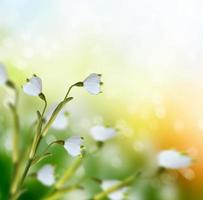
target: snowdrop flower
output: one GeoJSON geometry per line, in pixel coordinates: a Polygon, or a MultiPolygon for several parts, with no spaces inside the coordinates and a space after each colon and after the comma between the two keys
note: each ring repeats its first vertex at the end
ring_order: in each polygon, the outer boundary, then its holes
{"type": "Polygon", "coordinates": [[[54,168],[52,165],[46,164],[48,165],[43,166],[37,173],[37,178],[43,185],[50,186],[54,184],[55,183],[54,168]]]}
{"type": "MultiPolygon", "coordinates": [[[[66,114],[66,110],[64,109],[62,109],[58,114],[51,126],[53,128],[57,130],[64,130],[69,124],[68,118],[67,118],[66,114]]],[[[57,106],[57,104],[52,104],[54,105],[51,105],[49,110],[47,114],[46,115],[47,122],[49,120],[52,114],[57,106]]]]}
{"type": "Polygon", "coordinates": [[[101,92],[100,85],[102,84],[101,79],[101,75],[99,74],[93,73],[89,75],[83,82],[83,86],[90,94],[95,95],[99,94],[101,92]]]}
{"type": "MultiPolygon", "coordinates": [[[[109,199],[114,200],[124,200],[126,192],[127,192],[128,188],[129,187],[124,187],[116,191],[111,193],[108,195],[109,199]]],[[[122,181],[114,180],[105,180],[103,181],[102,182],[101,187],[104,191],[107,190],[115,185],[120,183],[122,181]]]]}
{"type": "Polygon", "coordinates": [[[105,127],[101,125],[96,125],[98,126],[95,126],[90,129],[90,133],[93,138],[97,141],[102,141],[102,142],[112,138],[115,137],[116,133],[116,130],[114,128],[106,127],[105,127]]]}
{"type": "Polygon", "coordinates": [[[83,143],[83,138],[79,136],[73,136],[65,140],[64,145],[64,147],[67,151],[72,157],[77,157],[75,156],[81,155],[83,143]]]}
{"type": "Polygon", "coordinates": [[[0,63],[0,85],[2,85],[6,84],[6,83],[8,80],[8,75],[6,69],[4,65],[0,63]]]}
{"type": "Polygon", "coordinates": [[[41,94],[42,90],[42,81],[39,77],[35,76],[32,77],[32,78],[28,80],[28,81],[23,87],[23,91],[27,94],[31,96],[39,96],[41,94]]]}
{"type": "Polygon", "coordinates": [[[166,151],[161,151],[158,156],[158,163],[160,167],[163,167],[169,169],[178,169],[185,168],[189,167],[192,163],[192,159],[187,155],[182,154],[182,153],[175,150],[164,150],[166,151]]]}

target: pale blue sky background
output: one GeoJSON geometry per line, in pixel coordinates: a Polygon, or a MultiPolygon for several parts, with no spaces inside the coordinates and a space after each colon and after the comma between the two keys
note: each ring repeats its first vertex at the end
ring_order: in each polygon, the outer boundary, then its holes
{"type": "Polygon", "coordinates": [[[35,72],[44,76],[51,81],[57,72],[63,85],[69,75],[70,81],[75,80],[78,76],[83,77],[92,71],[99,72],[105,75],[106,80],[114,89],[115,87],[124,88],[131,95],[129,85],[136,85],[140,84],[157,85],[161,87],[165,87],[173,81],[192,81],[192,84],[197,84],[202,86],[203,64],[203,16],[202,12],[203,8],[203,2],[200,0],[172,0],[168,1],[158,0],[83,0],[32,0],[28,1],[24,0],[19,1],[15,0],[10,1],[4,0],[0,0],[0,27],[2,31],[7,33],[2,42],[0,48],[0,58],[3,62],[11,64],[20,70],[24,70],[28,73],[35,72]],[[123,77],[128,77],[123,84],[123,77]]]}

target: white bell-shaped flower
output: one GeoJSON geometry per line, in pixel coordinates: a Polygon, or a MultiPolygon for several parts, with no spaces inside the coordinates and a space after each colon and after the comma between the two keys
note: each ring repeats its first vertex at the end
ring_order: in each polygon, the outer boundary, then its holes
{"type": "Polygon", "coordinates": [[[75,157],[79,155],[81,155],[82,151],[83,142],[83,138],[79,136],[73,136],[65,140],[64,145],[64,147],[71,156],[75,157]]]}
{"type": "Polygon", "coordinates": [[[102,82],[101,81],[101,75],[99,74],[93,73],[89,75],[83,82],[83,86],[90,94],[95,95],[99,94],[101,91],[100,86],[102,82]]]}
{"type": "MultiPolygon", "coordinates": [[[[51,126],[53,128],[57,130],[64,130],[69,125],[69,121],[67,116],[66,115],[66,110],[64,109],[62,109],[58,114],[51,126]]],[[[50,106],[49,110],[46,115],[46,120],[48,121],[53,113],[55,109],[57,106],[57,104],[54,104],[50,106]]]]}
{"type": "MultiPolygon", "coordinates": [[[[125,199],[125,195],[128,189],[128,187],[124,187],[116,191],[109,194],[108,193],[108,198],[112,200],[123,200],[125,199]]],[[[112,187],[115,186],[115,185],[120,183],[122,181],[114,180],[103,180],[101,186],[101,187],[104,191],[107,190],[112,187]]]]}
{"type": "Polygon", "coordinates": [[[90,129],[90,133],[91,135],[94,139],[94,140],[98,141],[102,141],[102,142],[112,138],[116,136],[116,130],[114,128],[106,127],[105,127],[101,125],[96,125],[98,126],[95,126],[90,129]]]}
{"type": "Polygon", "coordinates": [[[35,76],[33,76],[25,85],[24,83],[23,90],[26,94],[27,94],[31,96],[38,96],[42,91],[42,81],[39,77],[35,76]]]}
{"type": "Polygon", "coordinates": [[[37,178],[43,185],[50,186],[54,184],[55,183],[54,168],[52,165],[48,164],[44,166],[37,172],[37,178]]]}
{"type": "Polygon", "coordinates": [[[8,80],[8,75],[6,69],[4,65],[0,63],[0,85],[4,85],[8,80]]]}
{"type": "Polygon", "coordinates": [[[161,168],[162,167],[169,169],[178,169],[185,168],[189,167],[192,163],[192,158],[187,155],[184,154],[175,150],[163,150],[165,151],[161,151],[158,155],[158,164],[161,168]]]}

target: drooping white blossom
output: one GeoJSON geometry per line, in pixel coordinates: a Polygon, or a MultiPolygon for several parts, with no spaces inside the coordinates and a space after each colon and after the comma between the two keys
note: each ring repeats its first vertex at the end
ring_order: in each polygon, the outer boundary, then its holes
{"type": "Polygon", "coordinates": [[[4,85],[8,80],[8,75],[6,69],[6,67],[2,64],[0,62],[0,85],[4,85]]]}
{"type": "Polygon", "coordinates": [[[39,77],[35,76],[33,76],[28,82],[24,84],[23,89],[23,91],[27,94],[31,96],[38,96],[42,91],[42,81],[39,77]]]}
{"type": "MultiPolygon", "coordinates": [[[[108,198],[112,200],[123,200],[125,199],[125,195],[128,189],[128,187],[124,187],[120,189],[109,194],[108,193],[108,198]]],[[[101,186],[101,188],[105,191],[114,186],[117,184],[118,184],[122,181],[116,180],[103,180],[101,186]]]]}
{"type": "Polygon", "coordinates": [[[43,185],[50,186],[54,184],[55,183],[54,168],[52,165],[48,164],[46,165],[44,165],[37,173],[37,178],[43,185]]]}
{"type": "Polygon", "coordinates": [[[162,167],[169,169],[178,169],[185,168],[189,167],[192,163],[192,158],[189,156],[175,150],[163,150],[165,151],[161,151],[158,155],[158,164],[161,168],[162,167]]]}
{"type": "Polygon", "coordinates": [[[99,94],[101,91],[101,87],[100,89],[101,83],[101,75],[99,74],[93,73],[89,75],[83,82],[83,86],[90,94],[95,95],[99,94]]]}
{"type": "Polygon", "coordinates": [[[91,136],[95,139],[93,140],[100,141],[105,141],[112,138],[116,136],[116,130],[113,128],[109,127],[105,127],[101,125],[96,125],[98,126],[95,126],[90,129],[90,132],[91,136]]]}
{"type": "MultiPolygon", "coordinates": [[[[64,130],[69,125],[69,121],[67,116],[66,115],[66,110],[64,109],[62,109],[58,114],[51,126],[53,128],[57,130],[64,130]]],[[[51,105],[47,114],[46,115],[47,122],[49,120],[54,111],[57,106],[57,104],[52,104],[54,105],[51,105]]]]}
{"type": "Polygon", "coordinates": [[[79,136],[73,136],[65,140],[64,147],[71,156],[75,157],[79,155],[81,155],[82,151],[83,142],[83,138],[82,138],[79,136]]]}

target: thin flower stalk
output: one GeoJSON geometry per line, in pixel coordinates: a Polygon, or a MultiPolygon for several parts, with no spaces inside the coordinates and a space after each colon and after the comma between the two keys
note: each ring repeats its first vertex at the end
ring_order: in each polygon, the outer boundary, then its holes
{"type": "Polygon", "coordinates": [[[9,103],[9,107],[12,113],[14,126],[13,140],[12,145],[13,143],[13,160],[14,166],[16,166],[19,159],[19,139],[20,129],[20,125],[19,118],[17,110],[18,99],[19,95],[18,96],[18,91],[15,85],[12,81],[8,80],[6,83],[6,86],[10,88],[14,91],[15,95],[15,99],[14,103],[9,103]]]}
{"type": "Polygon", "coordinates": [[[19,174],[20,161],[19,156],[19,131],[20,127],[19,122],[19,118],[15,107],[13,105],[11,109],[12,110],[14,121],[14,127],[13,144],[13,162],[14,166],[13,171],[13,177],[11,189],[10,193],[12,194],[16,192],[15,191],[17,186],[17,181],[19,174]]]}
{"type": "Polygon", "coordinates": [[[49,196],[44,198],[43,200],[57,200],[61,198],[62,196],[68,192],[78,189],[82,189],[82,187],[77,184],[75,185],[74,185],[63,188],[60,189],[55,191],[52,195],[49,196]]]}
{"type": "Polygon", "coordinates": [[[131,185],[135,180],[138,174],[137,173],[128,177],[124,180],[121,182],[117,184],[116,184],[108,189],[99,193],[94,196],[92,200],[101,200],[108,196],[109,194],[118,190],[124,187],[131,185]]]}
{"type": "Polygon", "coordinates": [[[7,86],[13,90],[15,94],[15,99],[14,103],[9,103],[9,107],[11,111],[13,119],[14,128],[12,140],[13,151],[12,151],[13,169],[13,177],[11,183],[10,195],[14,191],[16,186],[16,182],[18,178],[19,174],[20,160],[20,150],[19,145],[20,129],[20,125],[19,116],[17,111],[18,99],[19,98],[18,91],[15,85],[12,81],[8,80],[6,83],[6,87],[7,86]]]}
{"type": "Polygon", "coordinates": [[[67,103],[73,99],[73,97],[68,97],[70,98],[67,98],[60,102],[52,114],[52,115],[49,120],[46,124],[42,130],[42,133],[41,133],[43,137],[46,135],[49,129],[56,118],[58,114],[66,104],[67,103]]]}
{"type": "MultiPolygon", "coordinates": [[[[73,84],[69,89],[63,101],[59,103],[49,120],[46,124],[44,128],[42,128],[43,122],[43,117],[47,107],[47,102],[45,97],[43,94],[39,94],[41,95],[40,97],[44,102],[45,104],[40,118],[38,124],[37,133],[34,138],[29,155],[29,158],[26,165],[21,178],[20,180],[16,180],[15,188],[13,190],[12,194],[13,197],[16,196],[17,191],[20,190],[21,187],[27,175],[35,157],[36,152],[41,140],[46,134],[54,121],[58,114],[65,105],[68,102],[74,98],[70,97],[68,99],[68,96],[71,90],[77,84],[73,84]]],[[[15,198],[10,198],[13,200],[15,200],[15,198]]]]}
{"type": "Polygon", "coordinates": [[[83,160],[83,157],[81,156],[77,158],[69,168],[68,166],[68,168],[65,172],[63,176],[56,182],[55,187],[57,189],[61,189],[64,185],[75,173],[81,165],[83,160]]]}
{"type": "MultiPolygon", "coordinates": [[[[25,190],[23,190],[23,184],[27,176],[32,165],[51,155],[51,153],[45,151],[45,153],[40,156],[36,155],[41,141],[55,121],[59,114],[66,104],[74,98],[69,96],[69,95],[73,87],[83,87],[91,94],[95,95],[101,92],[100,88],[101,82],[101,75],[95,73],[91,74],[82,82],[78,82],[70,86],[64,98],[57,106],[51,115],[48,121],[46,123],[44,119],[45,112],[47,108],[47,101],[45,96],[42,92],[42,82],[41,78],[34,74],[23,86],[23,90],[27,95],[32,96],[37,96],[41,98],[44,102],[44,106],[42,112],[37,111],[38,118],[37,123],[37,128],[36,133],[33,138],[29,148],[20,156],[19,140],[20,128],[20,123],[18,114],[17,110],[18,98],[18,92],[13,82],[8,79],[8,76],[4,66],[0,66],[0,77],[1,85],[5,84],[9,87],[13,89],[15,93],[15,99],[14,103],[10,103],[9,106],[12,112],[14,124],[13,145],[13,165],[14,163],[13,178],[10,193],[10,200],[17,200],[25,190]],[[23,161],[26,160],[25,167],[23,161]]],[[[58,180],[54,186],[51,196],[53,199],[58,198],[68,191],[79,188],[80,186],[76,185],[65,187],[65,183],[72,177],[80,166],[81,166],[84,155],[82,141],[83,138],[78,136],[73,136],[64,141],[58,141],[50,144],[47,148],[48,149],[52,144],[57,143],[62,144],[69,154],[74,157],[80,155],[66,171],[64,175],[58,180]]],[[[49,173],[50,167],[49,168],[42,168],[42,171],[39,171],[39,181],[44,181],[43,184],[51,184],[47,180],[52,182],[51,185],[55,183],[54,175],[52,171],[53,180],[49,179],[45,180],[44,176],[46,179],[47,169],[49,173]]]]}
{"type": "Polygon", "coordinates": [[[48,197],[44,199],[49,200],[59,199],[59,197],[64,196],[66,192],[71,190],[79,188],[78,187],[78,185],[73,186],[65,187],[65,184],[69,181],[71,177],[75,175],[76,172],[81,165],[84,157],[80,156],[74,161],[72,165],[68,167],[63,176],[57,181],[53,187],[54,187],[52,192],[48,196],[48,197]]]}
{"type": "MultiPolygon", "coordinates": [[[[53,192],[46,198],[44,199],[47,200],[53,200],[58,199],[62,196],[68,191],[66,190],[64,190],[64,185],[74,176],[76,172],[82,164],[84,159],[89,155],[92,155],[96,153],[100,150],[103,145],[99,146],[98,146],[96,150],[92,152],[87,154],[88,153],[83,152],[83,154],[76,159],[70,167],[68,167],[63,176],[55,183],[53,192]]],[[[62,141],[55,141],[57,142],[53,142],[53,145],[55,143],[59,143],[62,141]]],[[[73,189],[77,189],[74,185],[73,189]]],[[[51,144],[49,145],[52,145],[52,143],[51,144]]]]}
{"type": "Polygon", "coordinates": [[[39,119],[37,131],[38,134],[35,135],[30,152],[29,154],[29,158],[26,164],[25,168],[23,172],[22,177],[20,177],[18,176],[14,182],[12,189],[11,195],[11,199],[14,200],[16,195],[17,192],[18,194],[18,190],[20,190],[23,183],[29,171],[30,167],[32,163],[38,146],[41,139],[40,134],[42,126],[43,116],[45,112],[47,106],[47,102],[45,97],[46,96],[42,95],[44,97],[42,98],[45,104],[41,115],[41,118],[39,119]]]}
{"type": "Polygon", "coordinates": [[[40,143],[42,137],[41,132],[43,120],[43,116],[45,112],[47,106],[47,102],[45,97],[45,95],[43,99],[45,104],[42,112],[41,117],[39,120],[38,124],[37,133],[34,138],[31,149],[29,154],[29,158],[25,168],[21,179],[19,183],[18,189],[20,188],[23,183],[26,177],[28,172],[29,172],[30,167],[33,161],[38,147],[40,143]]]}

